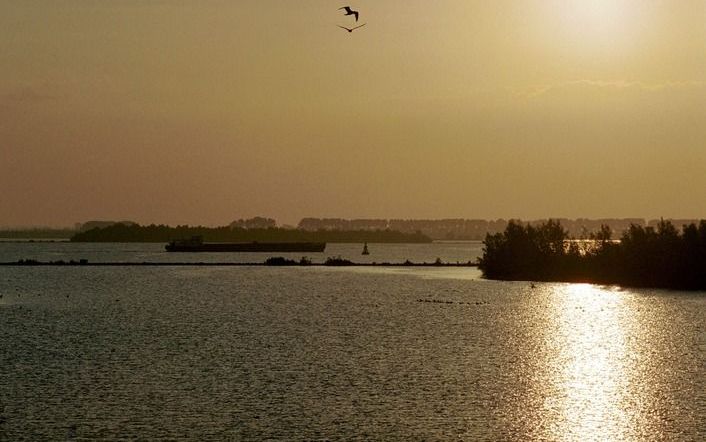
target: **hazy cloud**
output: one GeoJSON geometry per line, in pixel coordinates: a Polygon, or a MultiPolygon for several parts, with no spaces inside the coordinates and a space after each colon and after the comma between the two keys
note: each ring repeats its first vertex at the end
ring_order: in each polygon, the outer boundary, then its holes
{"type": "Polygon", "coordinates": [[[649,83],[640,81],[612,80],[607,81],[603,80],[580,79],[552,84],[536,86],[527,91],[520,92],[518,95],[528,98],[535,98],[555,92],[583,88],[588,88],[619,91],[622,90],[635,90],[653,92],[668,90],[677,90],[702,89],[706,88],[706,82],[702,81],[674,81],[659,83],[649,83]]]}

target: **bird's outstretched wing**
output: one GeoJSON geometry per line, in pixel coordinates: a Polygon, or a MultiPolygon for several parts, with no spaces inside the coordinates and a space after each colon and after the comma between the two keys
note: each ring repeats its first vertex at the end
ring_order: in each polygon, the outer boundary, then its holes
{"type": "Polygon", "coordinates": [[[344,15],[353,15],[357,23],[359,16],[359,12],[351,9],[350,6],[345,6],[337,9],[340,10],[345,10],[346,14],[344,15]]]}
{"type": "Polygon", "coordinates": [[[364,24],[351,28],[346,27],[339,25],[335,25],[338,26],[340,28],[344,29],[350,33],[354,32],[353,31],[366,25],[368,23],[364,23],[364,24]]]}

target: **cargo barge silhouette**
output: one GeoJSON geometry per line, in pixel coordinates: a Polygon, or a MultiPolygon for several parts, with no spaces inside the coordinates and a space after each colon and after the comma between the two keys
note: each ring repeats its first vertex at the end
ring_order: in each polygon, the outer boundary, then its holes
{"type": "Polygon", "coordinates": [[[179,240],[175,240],[168,243],[165,247],[166,251],[171,252],[304,252],[315,253],[324,252],[327,243],[315,242],[249,242],[235,243],[215,242],[211,243],[203,242],[202,237],[192,237],[191,239],[179,240]]]}

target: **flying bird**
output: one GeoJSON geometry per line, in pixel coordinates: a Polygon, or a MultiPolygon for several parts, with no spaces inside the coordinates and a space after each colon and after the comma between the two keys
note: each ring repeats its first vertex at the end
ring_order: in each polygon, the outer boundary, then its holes
{"type": "Polygon", "coordinates": [[[350,15],[354,15],[356,22],[358,21],[359,13],[358,11],[355,11],[350,8],[350,6],[345,6],[338,9],[341,10],[341,9],[345,10],[345,14],[346,16],[350,15]]]}
{"type": "Polygon", "coordinates": [[[354,32],[353,31],[366,25],[368,23],[364,23],[364,24],[351,28],[345,27],[340,25],[336,25],[339,27],[346,30],[350,33],[354,32]]]}

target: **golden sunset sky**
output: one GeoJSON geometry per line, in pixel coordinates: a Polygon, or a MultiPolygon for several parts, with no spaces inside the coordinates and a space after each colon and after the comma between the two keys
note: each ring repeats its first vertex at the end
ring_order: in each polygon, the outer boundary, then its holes
{"type": "Polygon", "coordinates": [[[368,0],[364,1],[304,0],[3,0],[0,5],[0,226],[67,225],[91,219],[129,219],[144,223],[225,224],[237,218],[264,214],[292,224],[305,216],[408,218],[706,217],[706,0],[368,0]],[[359,10],[366,26],[350,34],[335,26],[355,24],[336,9],[347,4],[359,10]]]}

